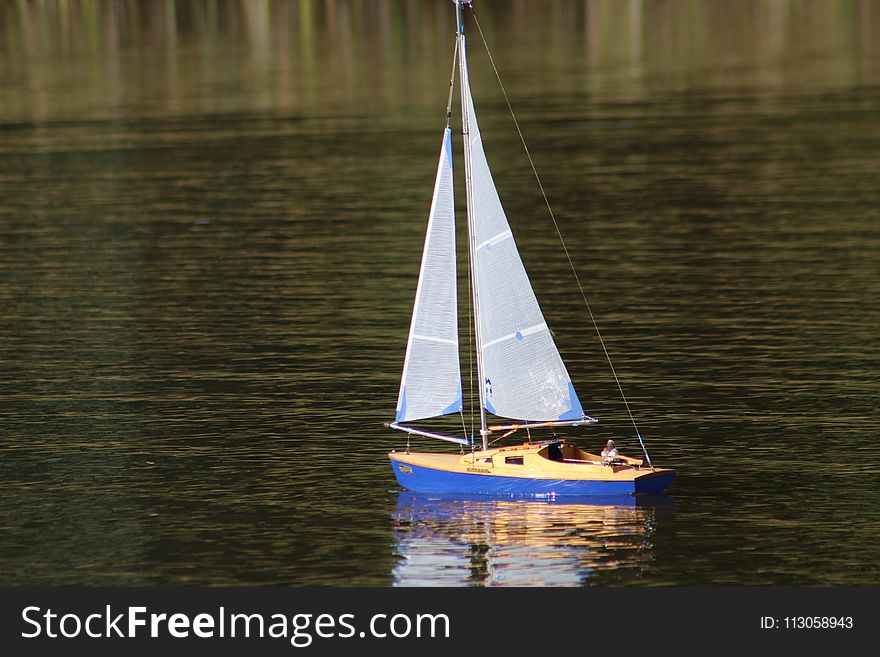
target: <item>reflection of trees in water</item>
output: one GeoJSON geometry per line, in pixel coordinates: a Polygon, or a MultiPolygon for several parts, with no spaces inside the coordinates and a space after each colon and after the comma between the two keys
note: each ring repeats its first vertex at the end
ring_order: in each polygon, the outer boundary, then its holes
{"type": "MultiPolygon", "coordinates": [[[[5,112],[49,118],[108,108],[182,112],[287,109],[298,111],[319,107],[351,108],[352,102],[424,104],[431,109],[442,95],[451,42],[449,5],[435,0],[256,2],[248,0],[211,0],[196,2],[157,2],[153,0],[122,0],[115,2],[0,3],[0,55],[12,80],[28,80],[27,94],[4,96],[5,112]],[[54,102],[50,92],[64,88],[66,102],[54,102]]],[[[536,74],[545,81],[574,67],[583,70],[583,90],[600,98],[649,97],[659,91],[679,92],[710,71],[713,88],[737,90],[745,85],[783,89],[792,86],[816,89],[876,81],[877,32],[880,25],[880,7],[872,2],[712,2],[700,0],[561,0],[536,3],[482,0],[477,11],[508,72],[514,94],[536,74]],[[816,66],[802,66],[808,55],[816,66]]]]}
{"type": "Polygon", "coordinates": [[[394,515],[396,547],[400,560],[392,573],[397,586],[449,585],[507,586],[569,586],[587,584],[602,571],[621,569],[638,569],[651,560],[651,537],[658,510],[671,504],[670,498],[656,498],[646,503],[634,498],[622,498],[600,503],[584,500],[569,503],[517,500],[442,498],[402,492],[394,515]]]}

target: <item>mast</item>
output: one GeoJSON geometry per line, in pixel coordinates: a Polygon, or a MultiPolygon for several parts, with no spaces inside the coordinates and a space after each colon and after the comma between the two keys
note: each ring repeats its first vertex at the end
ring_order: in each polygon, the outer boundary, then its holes
{"type": "Polygon", "coordinates": [[[466,3],[470,5],[471,0],[454,0],[456,8],[457,38],[460,74],[462,125],[465,172],[470,270],[474,312],[476,356],[479,396],[482,448],[485,452],[488,447],[488,431],[485,404],[485,385],[482,362],[482,344],[480,328],[480,308],[475,269],[476,264],[475,251],[476,241],[474,221],[474,207],[471,150],[469,131],[469,120],[467,110],[467,102],[470,92],[466,58],[464,27],[462,12],[462,5],[466,3]]]}

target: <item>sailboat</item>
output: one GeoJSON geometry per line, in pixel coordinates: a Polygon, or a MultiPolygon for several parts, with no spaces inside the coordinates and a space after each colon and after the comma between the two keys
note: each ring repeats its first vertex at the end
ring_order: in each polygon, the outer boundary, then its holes
{"type": "Polygon", "coordinates": [[[555,429],[590,425],[598,422],[584,411],[530,283],[492,177],[477,122],[468,75],[463,8],[473,4],[464,0],[454,0],[457,26],[455,56],[444,130],[401,380],[395,420],[385,425],[408,434],[457,443],[471,449],[460,454],[409,451],[394,451],[388,454],[398,482],[405,488],[419,492],[541,497],[569,495],[625,495],[660,492],[674,482],[674,469],[653,467],[645,449],[643,459],[614,454],[600,455],[581,450],[572,440],[556,438],[555,429]],[[457,270],[451,126],[450,122],[456,63],[460,84],[470,279],[480,418],[480,450],[472,436],[458,437],[411,426],[414,421],[463,412],[462,380],[459,359],[457,270]],[[488,438],[494,435],[506,436],[525,430],[529,439],[521,444],[493,447],[488,438]],[[550,439],[532,440],[532,431],[551,429],[550,439]],[[488,414],[511,421],[489,424],[488,414]]]}

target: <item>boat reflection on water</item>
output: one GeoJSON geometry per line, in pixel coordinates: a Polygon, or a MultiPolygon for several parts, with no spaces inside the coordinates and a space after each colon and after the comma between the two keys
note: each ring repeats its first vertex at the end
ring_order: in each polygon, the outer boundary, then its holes
{"type": "Polygon", "coordinates": [[[394,517],[395,542],[399,561],[393,571],[394,585],[399,586],[577,586],[588,585],[610,571],[626,569],[631,577],[633,569],[639,569],[652,560],[652,537],[656,520],[665,514],[673,514],[673,502],[670,496],[632,497],[571,497],[543,500],[489,498],[484,496],[440,496],[403,491],[399,495],[394,517]]]}

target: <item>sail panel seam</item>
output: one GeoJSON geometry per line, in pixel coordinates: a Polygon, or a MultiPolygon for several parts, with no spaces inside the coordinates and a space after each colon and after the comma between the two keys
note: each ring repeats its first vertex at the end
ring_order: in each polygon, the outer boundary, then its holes
{"type": "Polygon", "coordinates": [[[493,246],[498,243],[509,238],[512,238],[512,231],[508,229],[484,241],[477,246],[476,250],[478,251],[483,248],[489,246],[493,246]]]}
{"type": "Polygon", "coordinates": [[[413,333],[411,338],[427,341],[452,345],[458,347],[458,341],[442,338],[422,335],[413,333]]]}
{"type": "Polygon", "coordinates": [[[489,342],[483,346],[483,351],[497,344],[511,339],[518,338],[520,339],[525,336],[549,329],[548,325],[547,326],[546,322],[518,331],[505,335],[489,342]]]}

